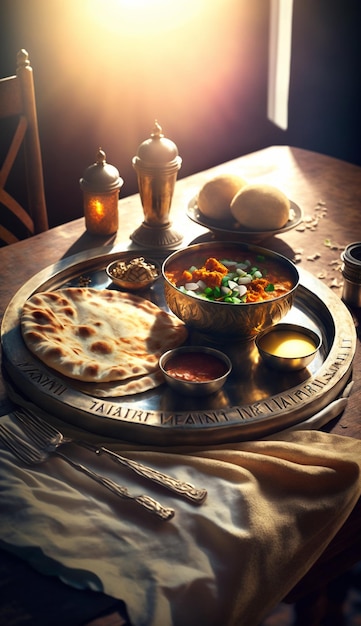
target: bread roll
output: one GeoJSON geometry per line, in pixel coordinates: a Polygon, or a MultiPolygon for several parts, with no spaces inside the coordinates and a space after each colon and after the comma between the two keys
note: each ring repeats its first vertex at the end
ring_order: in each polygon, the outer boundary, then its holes
{"type": "Polygon", "coordinates": [[[216,220],[225,221],[232,218],[230,207],[231,200],[239,190],[247,184],[245,180],[240,176],[233,174],[224,174],[213,178],[206,182],[199,192],[197,200],[199,209],[204,216],[216,220]]]}
{"type": "Polygon", "coordinates": [[[231,212],[233,216],[242,227],[248,230],[255,231],[259,231],[276,230],[282,228],[287,222],[289,218],[290,206],[290,202],[283,192],[271,185],[255,184],[244,186],[235,196],[231,202],[231,212]]]}

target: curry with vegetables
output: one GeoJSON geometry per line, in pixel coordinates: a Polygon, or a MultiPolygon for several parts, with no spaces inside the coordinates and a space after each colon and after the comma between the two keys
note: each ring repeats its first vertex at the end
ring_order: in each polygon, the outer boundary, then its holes
{"type": "Polygon", "coordinates": [[[283,295],[292,289],[294,282],[286,270],[273,260],[262,255],[258,254],[253,256],[249,255],[243,259],[218,259],[214,257],[208,257],[200,267],[194,266],[187,268],[175,268],[166,271],[166,276],[169,281],[184,293],[207,300],[236,304],[259,302],[276,298],[283,295]]]}

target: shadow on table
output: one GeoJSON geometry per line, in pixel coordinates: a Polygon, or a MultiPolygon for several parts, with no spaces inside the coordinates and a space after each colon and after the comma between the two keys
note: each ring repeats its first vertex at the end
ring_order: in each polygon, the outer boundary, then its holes
{"type": "MultiPolygon", "coordinates": [[[[83,252],[95,250],[109,247],[110,248],[114,246],[116,239],[116,235],[106,236],[92,235],[85,231],[72,245],[61,258],[64,259],[83,252]]],[[[139,247],[129,239],[129,243],[119,243],[119,247],[123,250],[130,250],[139,251],[139,247]]]]}
{"type": "Polygon", "coordinates": [[[4,626],[10,623],[14,626],[62,626],[77,626],[95,623],[99,626],[105,625],[110,623],[114,626],[130,626],[124,603],[99,592],[88,590],[79,590],[63,583],[55,576],[41,574],[20,558],[6,551],[1,550],[0,563],[0,624],[4,626]],[[109,623],[109,615],[113,616],[109,623]]]}
{"type": "MultiPolygon", "coordinates": [[[[274,251],[286,257],[291,260],[293,260],[295,256],[295,252],[291,246],[290,246],[284,241],[275,236],[271,236],[258,244],[254,244],[250,243],[250,245],[256,245],[266,249],[274,251]]],[[[216,241],[215,237],[210,232],[199,236],[190,242],[189,246],[190,245],[209,242],[216,241]]],[[[230,236],[229,241],[233,240],[230,236]]]]}

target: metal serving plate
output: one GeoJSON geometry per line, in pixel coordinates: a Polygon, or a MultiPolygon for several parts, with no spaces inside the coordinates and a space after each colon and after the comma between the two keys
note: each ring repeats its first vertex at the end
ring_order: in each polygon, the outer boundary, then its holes
{"type": "Polygon", "coordinates": [[[252,231],[242,230],[240,225],[235,220],[223,221],[211,219],[201,213],[197,204],[197,197],[195,196],[189,203],[187,209],[187,215],[193,222],[210,230],[216,239],[224,240],[241,241],[247,243],[260,243],[266,239],[278,234],[283,234],[299,225],[303,218],[303,214],[302,210],[297,204],[290,200],[290,217],[286,224],[281,228],[275,230],[263,231],[252,231]]]}
{"type": "MultiPolygon", "coordinates": [[[[13,385],[26,398],[41,408],[69,423],[98,434],[143,443],[162,445],[205,444],[258,438],[306,419],[325,406],[340,394],[349,379],[356,347],[356,333],[351,315],[340,299],[323,283],[304,270],[300,270],[300,285],[292,308],[283,321],[301,324],[314,330],[322,336],[323,347],[309,368],[298,372],[284,374],[268,368],[260,359],[254,341],[221,343],[196,333],[189,336],[189,343],[216,346],[228,354],[233,364],[233,371],[223,389],[209,397],[197,398],[179,395],[165,385],[144,393],[120,398],[96,398],[72,388],[72,381],[51,370],[27,350],[21,335],[19,316],[25,301],[34,293],[69,286],[87,285],[97,289],[114,288],[104,269],[111,261],[121,257],[125,259],[137,255],[150,256],[149,251],[126,252],[113,248],[102,248],[75,255],[43,270],[23,285],[8,305],[2,324],[2,345],[5,370],[13,385]]],[[[150,289],[140,294],[166,309],[163,288],[163,280],[159,279],[150,289]]]]}

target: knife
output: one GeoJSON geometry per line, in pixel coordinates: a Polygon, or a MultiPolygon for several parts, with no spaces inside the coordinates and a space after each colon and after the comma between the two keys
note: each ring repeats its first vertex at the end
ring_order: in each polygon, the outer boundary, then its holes
{"type": "Polygon", "coordinates": [[[207,495],[207,490],[198,488],[189,483],[176,479],[171,476],[164,474],[153,468],[149,467],[134,460],[124,457],[117,453],[103,446],[98,446],[89,442],[77,440],[75,443],[92,451],[99,455],[103,454],[109,456],[114,462],[133,470],[137,474],[161,485],[186,498],[193,503],[200,504],[204,501],[207,495]]]}

